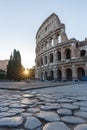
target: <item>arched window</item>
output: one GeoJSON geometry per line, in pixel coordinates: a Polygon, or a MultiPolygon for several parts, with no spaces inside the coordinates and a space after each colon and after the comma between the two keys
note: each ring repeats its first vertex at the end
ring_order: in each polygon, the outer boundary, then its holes
{"type": "Polygon", "coordinates": [[[47,56],[45,56],[45,64],[47,64],[47,56]]]}
{"type": "Polygon", "coordinates": [[[58,69],[57,73],[58,81],[62,81],[62,73],[60,69],[58,69]]]}
{"type": "Polygon", "coordinates": [[[61,35],[58,35],[58,43],[61,43],[61,35]]]}
{"type": "Polygon", "coordinates": [[[54,41],[52,37],[51,42],[51,46],[54,46],[54,41]]]}
{"type": "Polygon", "coordinates": [[[66,78],[68,81],[72,81],[72,71],[69,67],[67,70],[66,68],[66,78]]]}
{"type": "Polygon", "coordinates": [[[81,50],[80,53],[80,57],[84,57],[86,53],[86,51],[85,50],[81,50]]]}
{"type": "Polygon", "coordinates": [[[65,51],[66,59],[70,59],[71,57],[71,50],[70,49],[66,49],[65,51]]]}
{"type": "Polygon", "coordinates": [[[53,61],[53,54],[50,54],[50,63],[54,62],[53,61]]]}
{"type": "Polygon", "coordinates": [[[45,72],[45,76],[44,76],[47,81],[48,79],[48,74],[49,73],[45,72]]]}
{"type": "Polygon", "coordinates": [[[80,67],[77,69],[78,79],[81,80],[82,80],[83,76],[85,76],[85,72],[84,68],[80,67]]]}
{"type": "Polygon", "coordinates": [[[43,65],[43,59],[41,57],[41,65],[43,65]]]}
{"type": "Polygon", "coordinates": [[[58,61],[62,60],[61,59],[61,52],[59,50],[57,53],[58,57],[58,61]]]}
{"type": "Polygon", "coordinates": [[[50,80],[54,80],[54,73],[52,69],[50,72],[50,78],[49,76],[50,80]]]}

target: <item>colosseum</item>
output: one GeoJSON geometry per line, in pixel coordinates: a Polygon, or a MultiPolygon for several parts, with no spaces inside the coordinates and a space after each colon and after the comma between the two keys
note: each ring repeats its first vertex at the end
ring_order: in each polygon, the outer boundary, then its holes
{"type": "Polygon", "coordinates": [[[69,40],[65,31],[65,24],[61,23],[60,19],[58,17],[55,13],[53,13],[44,21],[38,30],[36,36],[36,55],[35,64],[36,62],[35,71],[35,75],[36,79],[43,80],[63,81],[75,81],[87,79],[87,40],[86,37],[84,41],[82,41],[77,40],[74,38],[70,39],[69,40]]]}

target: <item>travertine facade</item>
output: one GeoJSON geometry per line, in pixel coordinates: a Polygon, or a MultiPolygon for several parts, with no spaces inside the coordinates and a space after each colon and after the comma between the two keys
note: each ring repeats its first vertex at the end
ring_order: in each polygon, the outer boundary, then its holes
{"type": "Polygon", "coordinates": [[[36,79],[45,80],[66,81],[81,80],[85,76],[87,76],[87,39],[81,42],[73,38],[72,39],[68,39],[66,34],[65,31],[65,25],[61,23],[61,22],[57,15],[53,13],[53,14],[46,19],[40,27],[36,35],[36,60],[35,58],[36,64],[36,68],[35,73],[36,79]]]}

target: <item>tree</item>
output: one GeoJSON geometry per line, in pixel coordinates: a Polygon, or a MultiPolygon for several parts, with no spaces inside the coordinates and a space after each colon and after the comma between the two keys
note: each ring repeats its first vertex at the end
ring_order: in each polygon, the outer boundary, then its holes
{"type": "Polygon", "coordinates": [[[29,69],[29,78],[31,79],[35,79],[35,67],[33,65],[33,67],[29,69]]]}
{"type": "Polygon", "coordinates": [[[15,49],[14,48],[13,55],[11,54],[7,67],[7,77],[9,80],[13,80],[17,81],[22,79],[21,74],[23,67],[21,63],[21,56],[19,51],[15,51],[17,50],[15,49]]]}

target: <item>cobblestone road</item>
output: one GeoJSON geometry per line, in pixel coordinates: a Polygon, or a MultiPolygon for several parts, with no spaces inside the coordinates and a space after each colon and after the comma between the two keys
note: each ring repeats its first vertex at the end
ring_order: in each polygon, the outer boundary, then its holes
{"type": "Polygon", "coordinates": [[[19,91],[11,90],[6,90],[0,89],[0,130],[87,130],[87,83],[82,83],[84,84],[77,84],[54,87],[44,88],[32,90],[19,91]]]}

